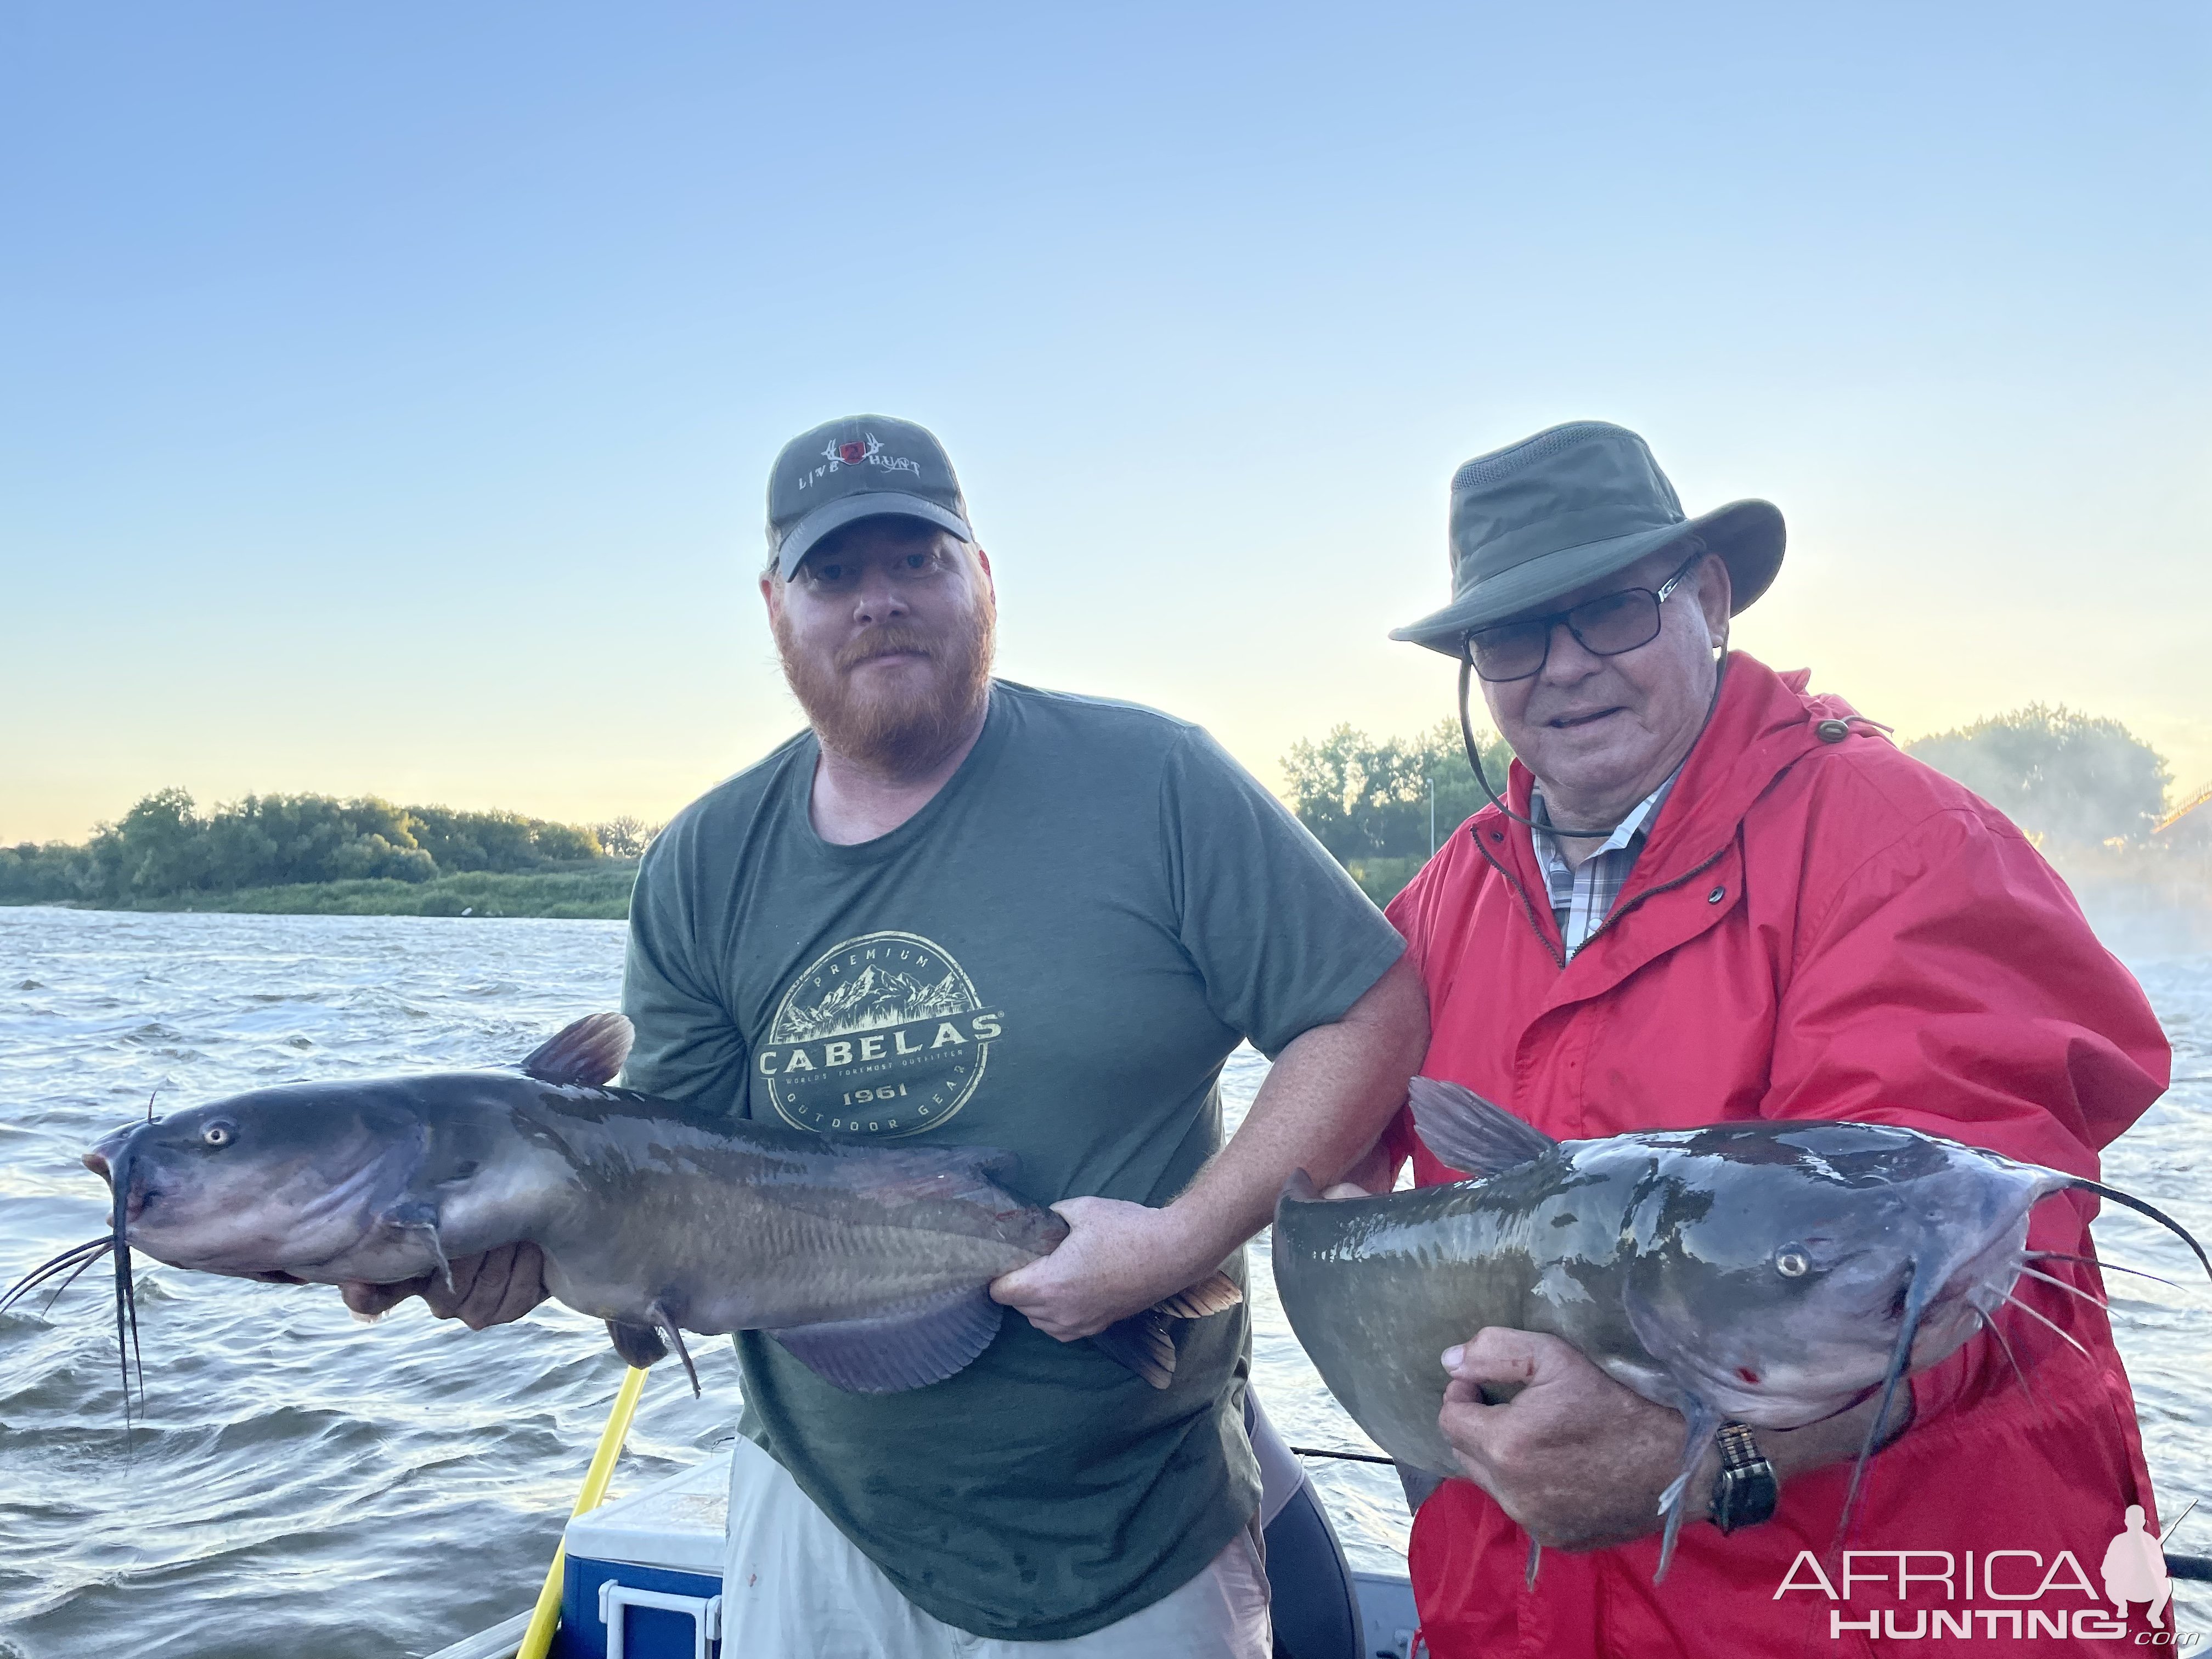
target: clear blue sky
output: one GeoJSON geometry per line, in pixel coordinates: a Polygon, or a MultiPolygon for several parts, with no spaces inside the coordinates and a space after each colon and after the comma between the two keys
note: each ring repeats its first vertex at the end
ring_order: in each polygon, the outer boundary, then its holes
{"type": "Polygon", "coordinates": [[[1912,734],[2040,697],[2121,717],[2172,757],[2181,785],[2212,779],[2205,645],[2212,587],[2212,7],[2143,5],[1045,7],[41,5],[0,15],[0,839],[77,837],[149,789],[359,792],[576,817],[666,813],[794,728],[754,595],[765,466],[783,439],[827,416],[866,409],[921,419],[949,443],[1001,580],[1004,672],[1038,683],[1142,699],[1204,720],[1267,779],[1289,742],[1341,721],[1407,732],[1448,710],[1449,665],[1382,635],[1443,599],[1444,487],[1455,462],[1561,418],[1611,417],[1645,432],[1692,510],[1762,494],[1790,516],[1790,562],[1737,641],[1912,734]]]}

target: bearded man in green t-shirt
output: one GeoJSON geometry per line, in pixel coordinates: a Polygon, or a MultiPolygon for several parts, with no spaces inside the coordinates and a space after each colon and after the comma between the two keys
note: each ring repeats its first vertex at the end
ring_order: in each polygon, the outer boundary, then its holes
{"type": "MultiPolygon", "coordinates": [[[[991,677],[995,592],[949,459],[924,428],[872,416],[829,422],[787,445],[771,471],[764,601],[787,677],[811,728],[683,811],[646,854],[633,896],[623,1003],[637,1032],[623,1081],[649,1093],[828,1133],[994,1146],[1018,1154],[1019,1190],[1060,1212],[1071,1232],[1050,1256],[994,1283],[993,1297],[1019,1312],[974,1364],[933,1386],[886,1395],[841,1391],[760,1333],[738,1335],[745,1406],[734,1459],[723,1605],[725,1652],[831,1657],[992,1654],[1049,1639],[1073,1659],[1165,1654],[1267,1659],[1267,1589],[1258,1541],[1259,1475],[1244,1431],[1245,1310],[1180,1324],[1172,1384],[1157,1390],[1083,1340],[1220,1268],[1243,1282],[1243,1251],[1294,1169],[1333,1181],[1361,1156],[1396,1109],[1426,1040],[1426,1001],[1395,932],[1293,818],[1197,727],[1144,708],[1038,690],[991,677]],[[1218,1077],[1241,1040],[1275,1060],[1237,1134],[1223,1146],[1218,1077]]],[[[538,1268],[526,1246],[512,1259],[455,1265],[457,1291],[432,1297],[477,1324],[533,1304],[538,1268]]]]}

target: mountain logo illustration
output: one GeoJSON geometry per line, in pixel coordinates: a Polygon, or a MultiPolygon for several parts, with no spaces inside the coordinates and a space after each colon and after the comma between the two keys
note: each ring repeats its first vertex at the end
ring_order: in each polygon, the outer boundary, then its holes
{"type": "Polygon", "coordinates": [[[1003,1036],[1003,1011],[986,1006],[966,972],[942,946],[916,933],[885,931],[845,940],[823,954],[789,983],[752,1065],[778,1115],[794,1127],[835,1133],[901,1137],[932,1130],[957,1113],[981,1084],[992,1045],[1003,1036]]]}

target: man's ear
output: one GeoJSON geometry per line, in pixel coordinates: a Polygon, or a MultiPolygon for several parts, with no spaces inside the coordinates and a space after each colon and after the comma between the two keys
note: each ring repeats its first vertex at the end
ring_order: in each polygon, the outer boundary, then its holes
{"type": "Polygon", "coordinates": [[[763,572],[759,580],[759,588],[764,605],[772,623],[780,616],[782,604],[781,583],[773,573],[763,572]]]}
{"type": "Polygon", "coordinates": [[[995,584],[989,557],[982,547],[978,544],[975,548],[975,557],[985,576],[987,587],[995,599],[995,584]]]}
{"type": "Polygon", "coordinates": [[[1724,647],[1729,635],[1732,599],[1732,580],[1726,563],[1718,555],[1708,555],[1698,572],[1697,595],[1710,636],[1716,646],[1724,647]]]}

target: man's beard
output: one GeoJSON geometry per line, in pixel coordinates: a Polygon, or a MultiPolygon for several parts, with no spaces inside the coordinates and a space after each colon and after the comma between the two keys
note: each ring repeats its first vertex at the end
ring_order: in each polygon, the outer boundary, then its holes
{"type": "Polygon", "coordinates": [[[775,617],[774,632],[787,683],[823,747],[871,769],[900,778],[926,774],[971,732],[987,698],[994,648],[995,604],[985,592],[969,617],[939,637],[896,623],[878,626],[848,644],[826,665],[797,651],[787,617],[775,617]],[[933,672],[931,689],[916,696],[902,690],[858,690],[848,676],[853,666],[870,657],[896,649],[925,654],[933,672]]]}

